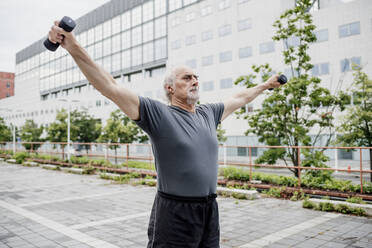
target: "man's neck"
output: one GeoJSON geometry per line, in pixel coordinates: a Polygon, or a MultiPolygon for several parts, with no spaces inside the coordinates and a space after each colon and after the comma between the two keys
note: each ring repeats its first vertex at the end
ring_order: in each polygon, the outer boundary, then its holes
{"type": "Polygon", "coordinates": [[[184,102],[179,101],[175,100],[172,100],[171,105],[174,106],[178,107],[189,112],[195,113],[195,104],[191,104],[191,105],[184,102]]]}

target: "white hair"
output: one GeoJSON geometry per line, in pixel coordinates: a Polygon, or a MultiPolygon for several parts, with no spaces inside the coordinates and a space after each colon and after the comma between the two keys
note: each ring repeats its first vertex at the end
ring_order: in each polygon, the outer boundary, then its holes
{"type": "Polygon", "coordinates": [[[176,66],[172,66],[167,72],[163,83],[163,87],[165,92],[165,95],[168,101],[171,102],[171,94],[169,90],[168,91],[168,86],[173,86],[176,80],[178,70],[184,68],[191,69],[190,67],[183,65],[174,65],[176,66]]]}

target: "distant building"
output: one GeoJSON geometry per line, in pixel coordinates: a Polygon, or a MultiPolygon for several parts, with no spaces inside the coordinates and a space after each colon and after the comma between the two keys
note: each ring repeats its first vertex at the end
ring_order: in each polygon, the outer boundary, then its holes
{"type": "Polygon", "coordinates": [[[6,98],[7,97],[14,96],[14,81],[15,75],[14,73],[6,72],[0,72],[0,99],[6,98]]]}

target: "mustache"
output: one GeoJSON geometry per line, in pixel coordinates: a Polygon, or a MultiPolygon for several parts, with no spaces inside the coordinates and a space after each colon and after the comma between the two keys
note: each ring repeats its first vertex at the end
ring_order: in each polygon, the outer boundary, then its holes
{"type": "Polygon", "coordinates": [[[194,86],[188,90],[190,91],[188,92],[194,91],[198,91],[199,89],[199,87],[198,86],[194,86]]]}

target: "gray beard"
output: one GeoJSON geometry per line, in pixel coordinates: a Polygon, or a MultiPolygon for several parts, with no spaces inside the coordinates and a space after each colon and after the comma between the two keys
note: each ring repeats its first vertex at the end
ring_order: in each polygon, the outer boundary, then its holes
{"type": "Polygon", "coordinates": [[[196,104],[199,99],[199,96],[198,91],[193,91],[195,92],[188,92],[187,97],[187,104],[192,105],[196,104]]]}

